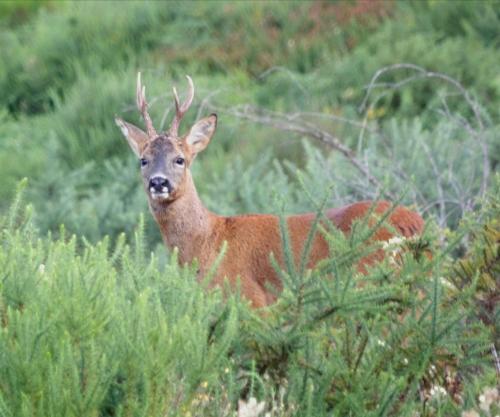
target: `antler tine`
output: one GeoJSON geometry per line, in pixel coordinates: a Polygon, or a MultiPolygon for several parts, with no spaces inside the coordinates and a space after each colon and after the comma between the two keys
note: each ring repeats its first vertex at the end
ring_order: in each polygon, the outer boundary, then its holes
{"type": "Polygon", "coordinates": [[[158,135],[154,127],[151,119],[147,110],[148,104],[146,100],[145,91],[145,86],[142,86],[141,79],[141,74],[142,73],[138,72],[137,77],[136,100],[137,106],[143,118],[145,123],[148,136],[152,139],[158,135]]]}
{"type": "Polygon", "coordinates": [[[178,129],[181,121],[184,115],[187,111],[191,105],[194,97],[194,84],[190,76],[186,75],[189,85],[188,95],[184,103],[181,106],[177,91],[173,86],[173,91],[174,99],[176,110],[176,114],[170,128],[170,133],[173,137],[178,135],[178,129]]]}

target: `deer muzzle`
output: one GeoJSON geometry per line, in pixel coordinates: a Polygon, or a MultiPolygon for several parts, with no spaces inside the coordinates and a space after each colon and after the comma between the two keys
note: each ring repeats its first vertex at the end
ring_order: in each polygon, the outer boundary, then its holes
{"type": "Polygon", "coordinates": [[[168,179],[162,176],[155,176],[150,179],[149,184],[149,191],[153,199],[164,199],[168,198],[172,191],[172,187],[168,179]]]}

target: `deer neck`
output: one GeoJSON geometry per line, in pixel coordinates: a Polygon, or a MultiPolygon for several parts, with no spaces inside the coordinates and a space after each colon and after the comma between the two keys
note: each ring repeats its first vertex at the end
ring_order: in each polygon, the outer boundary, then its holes
{"type": "Polygon", "coordinates": [[[158,223],[164,241],[170,249],[177,247],[179,251],[179,259],[182,263],[191,262],[196,258],[200,257],[202,248],[207,244],[207,241],[212,234],[216,216],[207,209],[200,200],[191,176],[188,171],[183,194],[172,202],[160,202],[149,199],[150,208],[157,223],[158,223]]]}

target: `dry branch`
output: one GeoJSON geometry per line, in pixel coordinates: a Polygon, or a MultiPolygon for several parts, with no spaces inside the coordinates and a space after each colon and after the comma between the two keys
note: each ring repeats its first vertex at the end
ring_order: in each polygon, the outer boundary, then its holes
{"type": "MultiPolygon", "coordinates": [[[[381,168],[406,185],[410,179],[407,172],[395,161],[391,161],[390,150],[386,159],[371,161],[378,167],[370,166],[369,160],[360,156],[359,150],[363,148],[363,138],[366,132],[378,135],[382,134],[368,125],[368,110],[391,90],[400,89],[417,80],[432,79],[439,80],[454,89],[440,95],[442,105],[441,114],[465,131],[474,142],[480,146],[482,155],[482,173],[478,192],[473,190],[473,186],[457,181],[452,172],[450,163],[448,169],[438,166],[438,160],[426,143],[420,143],[435,177],[437,198],[426,197],[422,190],[414,188],[414,197],[418,205],[428,210],[436,206],[440,225],[445,226],[450,215],[455,210],[460,210],[461,215],[473,209],[479,198],[484,197],[489,183],[491,169],[486,134],[487,119],[482,108],[469,91],[457,80],[445,74],[429,71],[414,64],[400,63],[379,69],[373,76],[366,87],[366,92],[359,109],[364,115],[358,121],[334,115],[310,112],[282,113],[263,109],[250,105],[242,105],[230,107],[221,107],[213,104],[210,99],[204,101],[204,105],[220,112],[285,131],[296,133],[315,140],[326,145],[344,157],[361,175],[367,182],[375,193],[381,193],[392,200],[396,197],[389,191],[385,189],[382,181],[374,172],[382,172],[381,168]],[[348,125],[359,129],[358,145],[358,153],[348,146],[338,137],[322,128],[316,121],[320,118],[330,120],[348,125]],[[447,100],[452,95],[462,97],[471,112],[468,117],[450,110],[447,100]],[[410,71],[414,73],[400,81],[392,82],[378,81],[389,73],[403,70],[410,71]],[[455,196],[446,195],[444,188],[446,183],[454,190],[455,196]],[[384,90],[372,99],[372,92],[378,89],[384,90]]],[[[286,71],[282,67],[270,70],[263,74],[264,77],[275,71],[286,71]]],[[[294,83],[299,83],[290,71],[286,72],[294,83]]],[[[301,84],[301,90],[307,91],[301,84]]],[[[368,186],[364,193],[369,193],[368,186]]]]}
{"type": "MultiPolygon", "coordinates": [[[[374,176],[370,172],[368,164],[357,158],[354,151],[350,148],[342,143],[339,138],[319,128],[315,125],[308,121],[304,120],[304,113],[287,114],[260,109],[250,105],[242,105],[222,110],[228,114],[262,124],[269,125],[277,129],[296,133],[316,140],[331,147],[342,155],[374,186],[388,197],[392,199],[394,195],[388,191],[383,189],[383,184],[374,176]]],[[[351,125],[356,122],[350,121],[351,125]]]]}
{"type": "MultiPolygon", "coordinates": [[[[390,89],[392,90],[399,89],[412,82],[423,79],[435,79],[443,81],[452,86],[461,95],[472,111],[477,126],[475,129],[472,125],[465,117],[450,112],[445,99],[443,97],[445,113],[448,118],[457,122],[468,131],[471,136],[479,142],[482,150],[483,168],[482,180],[479,197],[484,197],[489,181],[491,171],[488,146],[485,136],[485,122],[482,115],[482,108],[467,89],[457,80],[445,74],[427,70],[417,65],[408,63],[400,63],[388,66],[380,69],[375,73],[366,89],[366,94],[359,108],[359,112],[366,111],[368,100],[373,90],[377,88],[390,89]],[[414,71],[416,74],[397,82],[377,82],[378,79],[385,74],[398,70],[407,70],[414,71]]],[[[377,96],[374,101],[375,103],[388,93],[384,92],[377,96]]]]}

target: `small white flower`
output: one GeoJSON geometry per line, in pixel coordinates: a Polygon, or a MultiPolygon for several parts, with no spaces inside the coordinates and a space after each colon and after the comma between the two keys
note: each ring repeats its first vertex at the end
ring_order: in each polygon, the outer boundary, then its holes
{"type": "Polygon", "coordinates": [[[386,344],[383,340],[379,339],[378,338],[376,342],[377,344],[378,345],[382,347],[385,347],[386,345],[386,344]]]}
{"type": "Polygon", "coordinates": [[[409,360],[407,358],[403,358],[403,363],[405,366],[409,364],[409,360]]]}
{"type": "Polygon", "coordinates": [[[403,237],[398,237],[396,236],[391,238],[387,241],[382,242],[382,247],[388,254],[388,258],[390,266],[398,266],[397,258],[400,254],[402,249],[402,244],[407,240],[403,237]]]}
{"type": "Polygon", "coordinates": [[[390,256],[388,259],[389,261],[389,265],[391,265],[393,267],[397,267],[398,265],[398,264],[394,256],[390,256]]]}
{"type": "Polygon", "coordinates": [[[384,241],[382,244],[383,249],[386,249],[390,247],[396,247],[400,246],[405,242],[405,238],[403,237],[398,237],[396,236],[391,238],[387,241],[384,241]]]}
{"type": "Polygon", "coordinates": [[[455,289],[455,287],[450,281],[443,277],[439,277],[439,280],[442,286],[452,289],[455,289]]]}
{"type": "Polygon", "coordinates": [[[449,394],[448,393],[445,388],[440,385],[433,385],[430,390],[429,393],[430,394],[432,398],[437,398],[444,397],[449,394]]]}
{"type": "Polygon", "coordinates": [[[492,404],[497,402],[500,401],[499,393],[498,392],[497,388],[493,387],[486,387],[483,392],[479,397],[479,408],[486,412],[489,412],[491,405],[492,404]]]}
{"type": "Polygon", "coordinates": [[[390,239],[389,242],[394,245],[401,245],[403,242],[404,244],[405,238],[403,237],[394,237],[390,239]]]}
{"type": "Polygon", "coordinates": [[[258,417],[263,411],[265,406],[265,402],[259,402],[253,397],[246,402],[243,400],[238,400],[238,417],[258,417]]]}
{"type": "Polygon", "coordinates": [[[432,398],[436,398],[443,397],[447,395],[447,392],[445,388],[439,385],[433,385],[430,390],[430,395],[432,398]]]}
{"type": "Polygon", "coordinates": [[[44,264],[40,264],[38,268],[38,273],[42,275],[45,273],[45,266],[44,264]]]}

